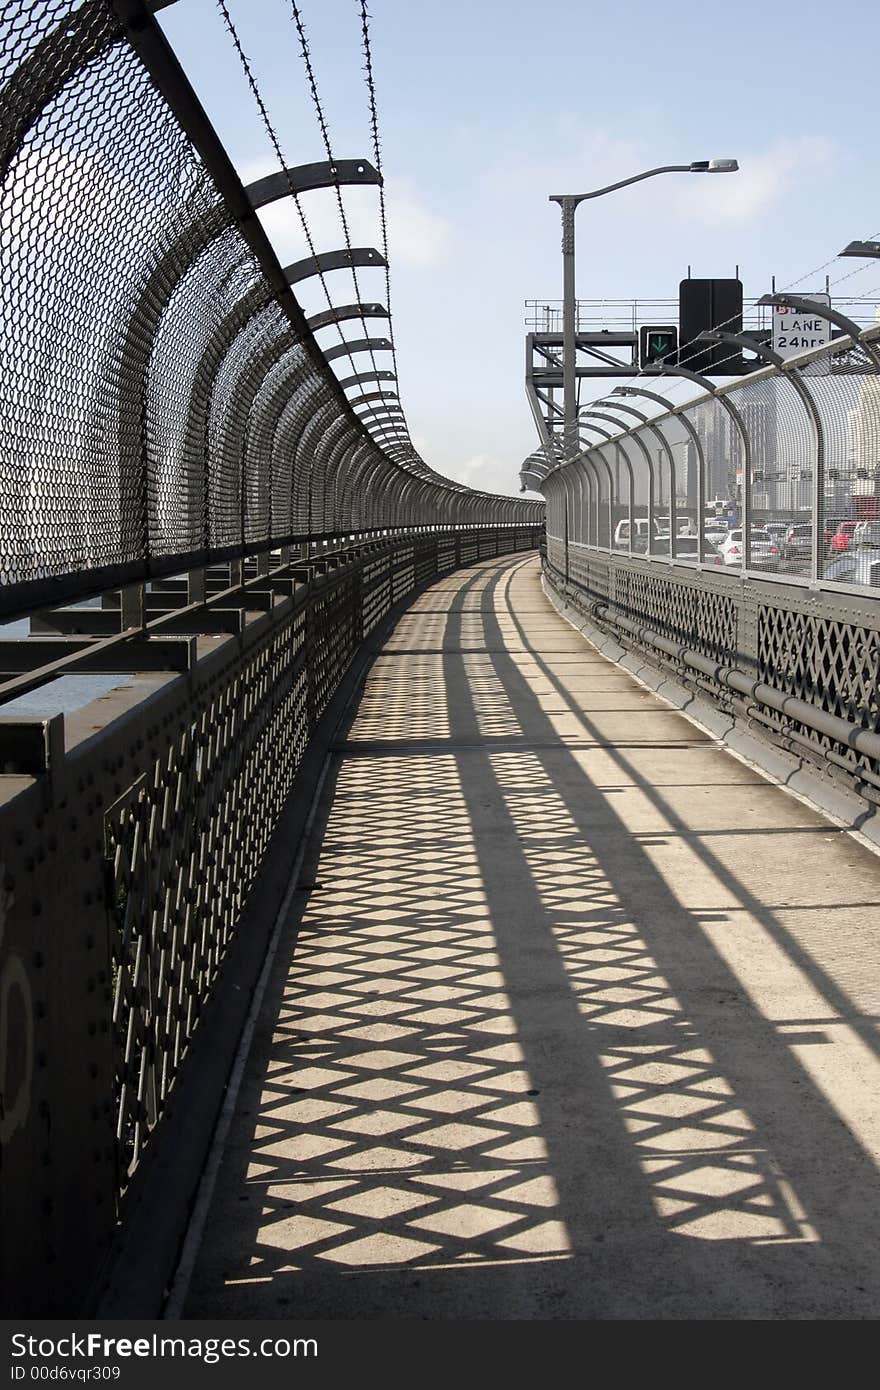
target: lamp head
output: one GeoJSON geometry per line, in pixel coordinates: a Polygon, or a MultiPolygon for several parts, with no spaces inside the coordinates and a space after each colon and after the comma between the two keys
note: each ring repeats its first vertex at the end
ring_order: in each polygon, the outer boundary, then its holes
{"type": "Polygon", "coordinates": [[[739,169],[738,160],[731,158],[714,158],[706,161],[693,161],[690,165],[690,172],[720,173],[735,172],[739,169]]]}
{"type": "Polygon", "coordinates": [[[838,254],[841,256],[851,256],[867,258],[880,258],[880,242],[874,241],[852,241],[838,254]]]}

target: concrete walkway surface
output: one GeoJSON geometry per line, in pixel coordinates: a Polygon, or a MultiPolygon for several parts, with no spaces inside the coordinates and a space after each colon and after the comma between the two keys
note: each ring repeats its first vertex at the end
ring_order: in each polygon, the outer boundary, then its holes
{"type": "Polygon", "coordinates": [[[538,559],[513,555],[451,574],[421,595],[378,652],[355,712],[332,761],[239,1097],[184,1315],[194,1318],[876,1318],[880,1312],[880,949],[880,858],[741,762],[597,652],[558,615],[542,592],[538,559]]]}

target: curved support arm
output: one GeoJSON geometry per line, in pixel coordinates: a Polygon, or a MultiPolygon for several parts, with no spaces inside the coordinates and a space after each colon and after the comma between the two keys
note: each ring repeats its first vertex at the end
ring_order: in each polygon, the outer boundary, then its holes
{"type": "MultiPolygon", "coordinates": [[[[627,549],[632,553],[632,540],[635,530],[635,481],[631,461],[619,442],[615,440],[618,462],[622,457],[627,471],[629,484],[628,493],[628,518],[629,532],[627,549]]],[[[618,432],[620,423],[614,416],[601,411],[591,410],[582,412],[582,416],[601,419],[618,427],[618,432]]],[[[598,431],[598,427],[591,426],[608,439],[612,438],[611,434],[604,431],[598,431]]],[[[615,493],[619,502],[619,467],[618,478],[615,489],[615,493]]]]}
{"type": "MultiPolygon", "coordinates": [[[[670,473],[670,498],[669,505],[670,527],[670,555],[674,558],[677,533],[676,498],[677,482],[674,458],[671,446],[660,428],[646,416],[644,418],[650,429],[661,440],[669,461],[670,473]]],[[[670,410],[674,410],[672,403],[660,394],[642,388],[626,387],[618,387],[615,393],[628,396],[632,395],[649,399],[664,406],[670,410]]],[[[695,437],[695,433],[691,428],[691,432],[695,437]]],[[[649,544],[654,539],[650,537],[649,544]]]]}
{"type": "Polygon", "coordinates": [[[549,200],[561,204],[568,202],[576,206],[581,202],[602,196],[610,192],[667,172],[695,172],[693,164],[660,166],[587,193],[572,195],[549,195],[549,200]]]}
{"type": "Polygon", "coordinates": [[[350,320],[364,320],[368,318],[390,318],[389,312],[383,305],[376,303],[353,303],[327,309],[312,316],[307,319],[308,327],[314,332],[326,327],[350,320]]]}
{"type": "MultiPolygon", "coordinates": [[[[617,496],[614,474],[603,451],[603,445],[593,445],[590,450],[581,455],[581,459],[587,459],[590,453],[595,452],[603,464],[608,480],[608,550],[612,549],[614,528],[614,507],[617,496]]],[[[590,429],[600,435],[607,443],[612,437],[611,432],[591,423],[583,427],[590,429]]],[[[589,416],[592,421],[593,412],[585,411],[578,417],[582,420],[589,416]]]]}
{"type": "Polygon", "coordinates": [[[392,402],[399,401],[399,397],[396,392],[388,391],[373,391],[349,398],[349,403],[353,409],[372,401],[392,402]]]}
{"type": "MultiPolygon", "coordinates": [[[[665,406],[679,421],[688,434],[695,450],[697,461],[697,507],[698,557],[701,562],[705,557],[705,514],[705,456],[698,432],[687,416],[684,407],[677,406],[667,398],[658,393],[649,391],[643,388],[619,387],[620,394],[641,396],[665,406]]],[[[676,550],[677,533],[675,525],[674,500],[670,508],[670,538],[673,557],[676,550]]],[[[743,506],[743,520],[744,534],[748,524],[743,506]]],[[[744,485],[743,496],[745,500],[747,490],[744,485]]],[[[744,477],[748,477],[749,473],[744,473],[744,477]]]]}
{"type": "MultiPolygon", "coordinates": [[[[682,376],[705,389],[725,411],[732,422],[740,438],[743,455],[743,472],[744,484],[742,498],[743,546],[744,564],[747,569],[750,561],[751,537],[751,492],[752,458],[751,440],[740,412],[727,395],[719,392],[717,387],[703,375],[679,367],[659,369],[649,374],[661,376],[682,376]]],[[[705,518],[704,513],[704,488],[701,482],[699,505],[700,555],[703,556],[705,518]]],[[[690,424],[685,413],[694,402],[689,402],[674,409],[683,424],[690,424]]],[[[705,462],[700,444],[699,460],[701,468],[705,471],[705,462]]]]}
{"type": "Polygon", "coordinates": [[[283,274],[287,284],[291,286],[315,275],[321,275],[334,270],[355,267],[387,268],[387,261],[376,248],[350,248],[346,247],[308,257],[284,267],[283,274]]]}
{"type": "MultiPolygon", "coordinates": [[[[598,549],[598,513],[600,492],[594,500],[594,482],[598,486],[598,476],[589,451],[584,451],[570,461],[570,466],[560,471],[560,477],[567,498],[569,483],[576,488],[581,500],[581,510],[585,517],[584,542],[587,546],[594,545],[598,549]],[[589,498],[588,504],[584,506],[583,482],[586,482],[589,498]],[[595,536],[595,542],[591,540],[591,526],[595,536]]],[[[580,527],[573,528],[569,525],[569,540],[573,530],[580,532],[580,527]]]]}
{"type": "MultiPolygon", "coordinates": [[[[608,540],[607,549],[611,551],[613,544],[614,520],[614,503],[615,499],[614,476],[610,465],[604,453],[604,445],[597,445],[594,450],[603,464],[608,481],[608,506],[607,510],[608,532],[608,540]]],[[[599,493],[599,499],[601,503],[601,487],[599,493]]]]}
{"type": "Polygon", "coordinates": [[[375,185],[383,183],[381,177],[375,168],[365,159],[345,159],[312,163],[283,169],[252,182],[244,187],[253,208],[257,209],[275,201],[310,190],[347,185],[375,185]]]}
{"type": "MultiPolygon", "coordinates": [[[[648,553],[650,554],[653,543],[655,523],[655,473],[649,450],[638,434],[628,436],[637,444],[646,462],[649,480],[648,513],[648,553]]],[[[634,407],[610,400],[605,402],[609,407],[634,416],[643,425],[647,425],[655,435],[666,452],[670,462],[674,487],[674,462],[672,461],[671,450],[661,431],[651,423],[649,417],[634,407]]]]}
{"type": "Polygon", "coordinates": [[[343,390],[365,382],[378,381],[392,381],[396,383],[396,374],[392,371],[382,369],[356,374],[344,379],[340,379],[338,383],[343,390]]]}
{"type": "Polygon", "coordinates": [[[824,517],[825,449],[824,430],[816,403],[803,381],[793,360],[787,361],[771,349],[746,336],[716,331],[700,335],[707,340],[724,342],[736,346],[745,347],[779,368],[798,394],[814,430],[816,446],[816,459],[813,471],[812,502],[813,529],[811,567],[811,577],[818,580],[822,557],[820,537],[824,531],[824,517]]]}
{"type": "Polygon", "coordinates": [[[366,338],[346,341],[328,349],[324,352],[325,360],[329,362],[344,357],[352,357],[355,353],[366,352],[391,351],[392,347],[391,342],[384,338],[366,338]]]}

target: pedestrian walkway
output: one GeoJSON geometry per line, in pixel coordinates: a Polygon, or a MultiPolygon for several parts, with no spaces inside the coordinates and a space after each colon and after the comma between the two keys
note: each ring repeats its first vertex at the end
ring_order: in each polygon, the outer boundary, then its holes
{"type": "Polygon", "coordinates": [[[880,858],[747,766],[596,651],[559,616],[543,594],[538,559],[513,555],[451,574],[421,595],[378,652],[356,710],[335,750],[226,1145],[186,1309],[187,1317],[418,1318],[737,1318],[876,1317],[880,1312],[880,1064],[880,858]]]}

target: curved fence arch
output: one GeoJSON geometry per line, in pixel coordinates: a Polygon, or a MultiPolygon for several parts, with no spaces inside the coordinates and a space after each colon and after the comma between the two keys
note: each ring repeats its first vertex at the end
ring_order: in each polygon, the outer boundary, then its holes
{"type": "Polygon", "coordinates": [[[5,10],[0,45],[0,219],[6,231],[0,275],[0,607],[7,615],[34,607],[49,589],[55,602],[109,582],[134,583],[209,559],[217,550],[288,544],[299,529],[341,533],[366,515],[379,527],[433,523],[445,514],[450,489],[457,497],[455,525],[540,523],[541,504],[495,497],[451,484],[428,468],[409,445],[389,436],[386,448],[367,431],[371,421],[357,415],[328,362],[358,349],[361,341],[321,351],[249,200],[151,15],[158,3],[53,0],[40,8],[15,0],[5,10]],[[377,458],[376,468],[346,477],[362,441],[377,458]],[[297,368],[280,379],[275,366],[284,354],[297,368]],[[270,377],[279,387],[270,400],[265,389],[270,377]]]}

